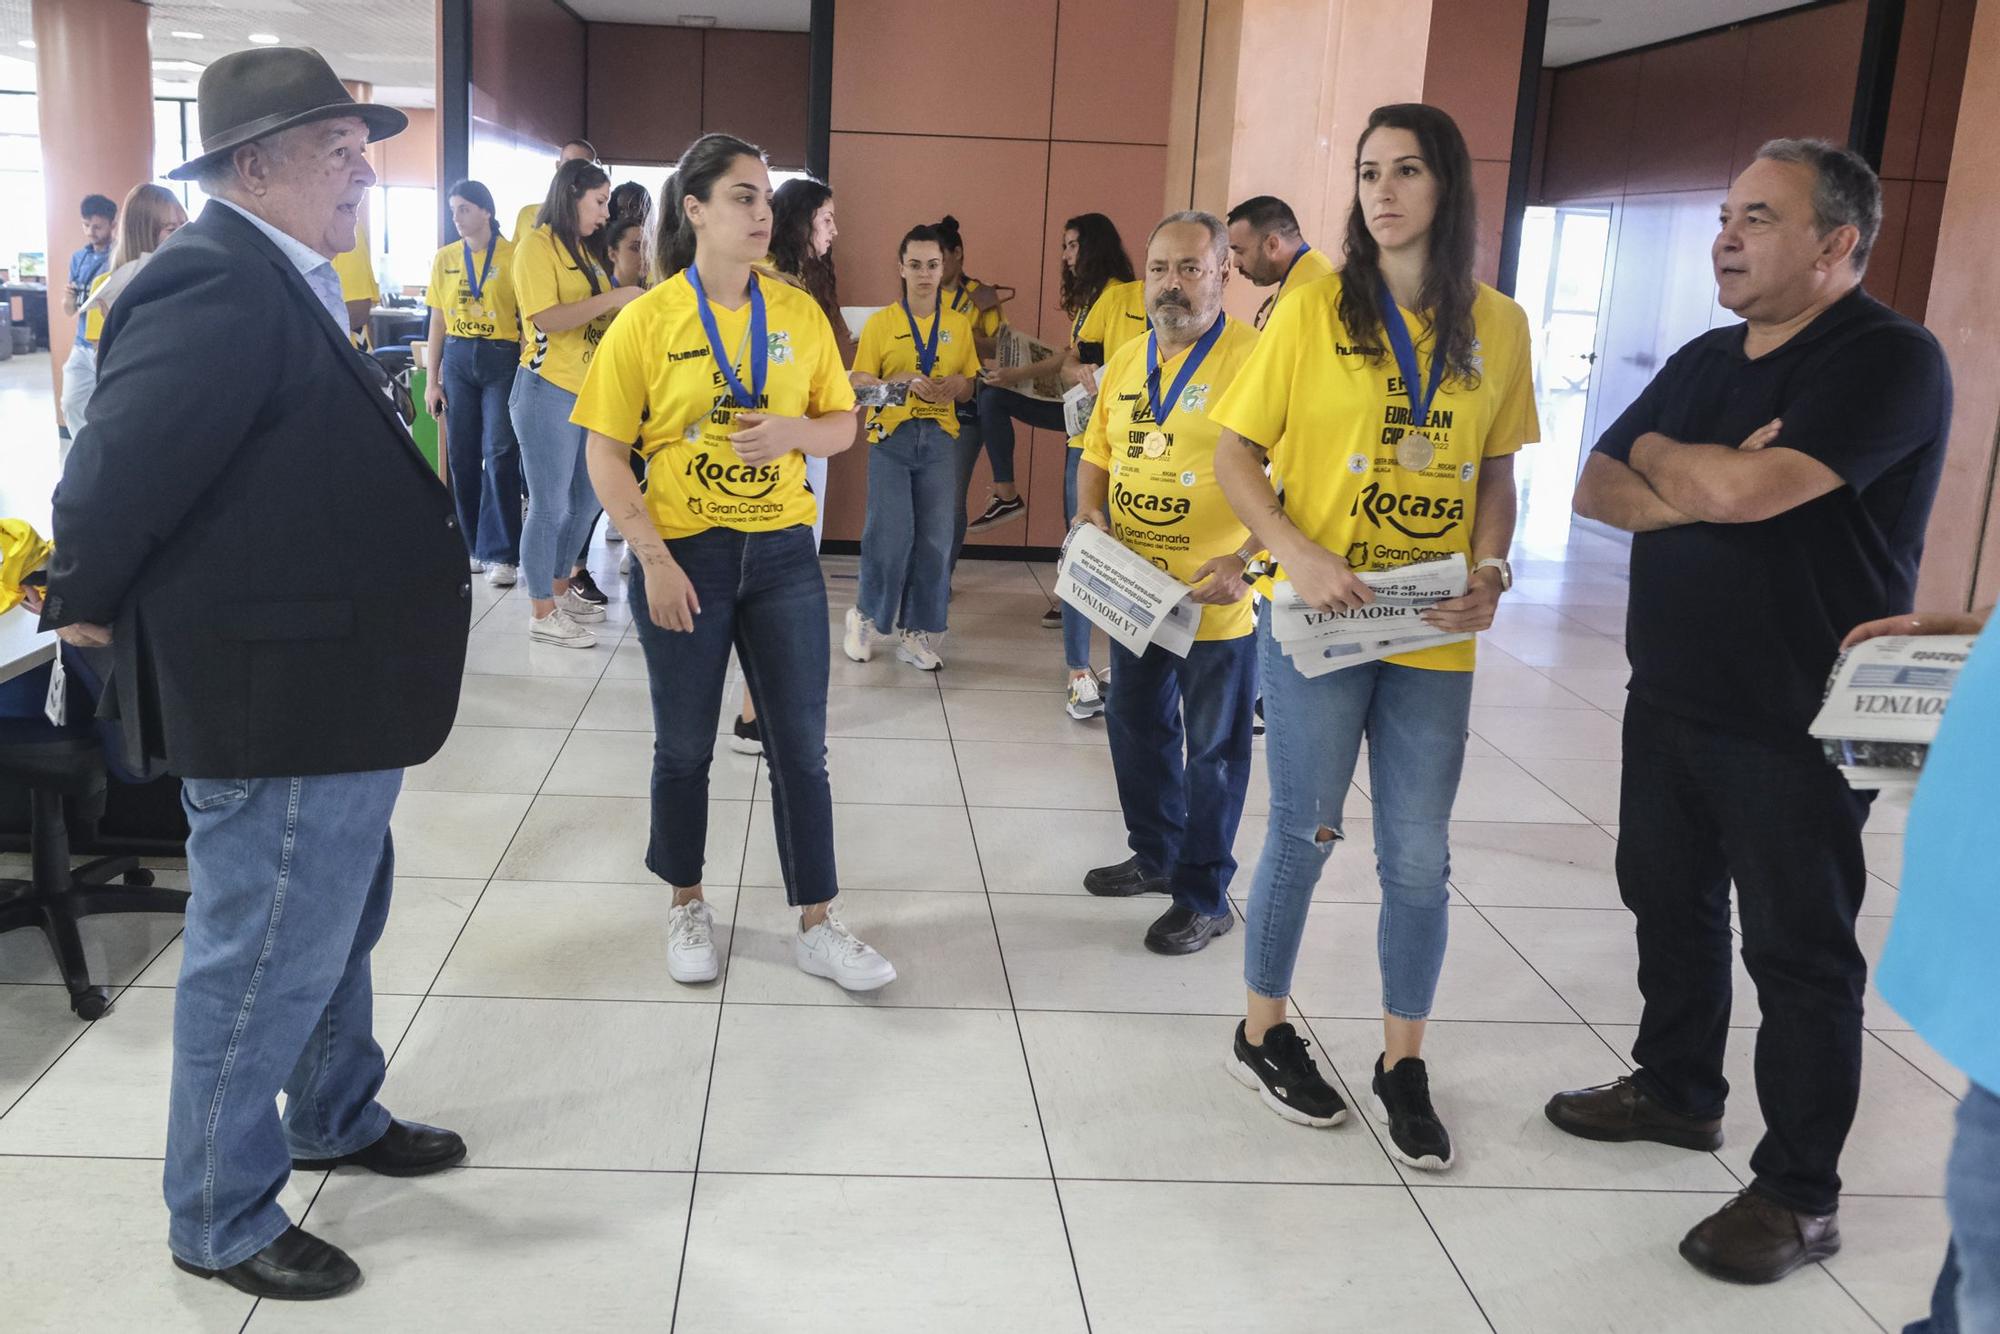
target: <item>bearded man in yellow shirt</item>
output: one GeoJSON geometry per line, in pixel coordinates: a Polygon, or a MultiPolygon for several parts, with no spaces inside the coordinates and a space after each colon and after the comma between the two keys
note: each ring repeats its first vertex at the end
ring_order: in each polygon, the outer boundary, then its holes
{"type": "Polygon", "coordinates": [[[1262,194],[1239,203],[1228,215],[1229,246],[1238,272],[1255,286],[1276,288],[1260,307],[1253,324],[1261,332],[1278,302],[1291,293],[1336,271],[1331,258],[1304,241],[1296,215],[1285,200],[1262,194]]]}
{"type": "Polygon", "coordinates": [[[1086,890],[1105,897],[1168,891],[1174,903],[1146,932],[1146,948],[1169,956],[1197,952],[1234,924],[1226,889],[1237,865],[1231,853],[1251,773],[1255,679],[1254,624],[1244,572],[1249,534],[1214,481],[1213,459],[1221,427],[1207,416],[1251,354],[1257,333],[1220,310],[1230,265],[1227,230],[1214,215],[1191,211],[1172,214],[1154,229],[1145,260],[1144,298],[1151,329],[1111,354],[1098,378],[1099,397],[1083,438],[1077,478],[1077,523],[1092,522],[1132,550],[1192,587],[1202,620],[1185,659],[1154,645],[1137,657],[1113,642],[1113,688],[1104,714],[1132,858],[1085,875],[1086,890]]]}

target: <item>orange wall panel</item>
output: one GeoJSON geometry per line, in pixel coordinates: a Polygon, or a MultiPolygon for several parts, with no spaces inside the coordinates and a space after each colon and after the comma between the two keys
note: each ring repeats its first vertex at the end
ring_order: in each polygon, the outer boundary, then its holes
{"type": "Polygon", "coordinates": [[[1956,129],[1967,73],[1967,56],[1973,27],[1975,0],[1944,0],[1940,11],[1938,32],[1928,84],[1915,176],[1922,180],[1945,181],[1952,159],[1956,129]]]}
{"type": "MultiPolygon", "coordinates": [[[[809,113],[807,97],[810,38],[806,33],[715,29],[705,33],[704,72],[702,83],[702,130],[733,133],[763,147],[773,166],[803,169],[806,164],[806,144],[809,113]]],[[[663,151],[677,154],[677,146],[663,151]]]]}
{"type": "Polygon", "coordinates": [[[1870,294],[1907,315],[1920,320],[1923,314],[1921,297],[1914,311],[1899,298],[1899,280],[1910,210],[1911,182],[1887,177],[1881,181],[1883,205],[1882,224],[1862,283],[1870,294]]]}
{"type": "Polygon", "coordinates": [[[604,160],[629,163],[671,162],[702,131],[703,35],[699,30],[649,25],[593,23],[588,25],[588,136],[604,160]]]}
{"type": "Polygon", "coordinates": [[[1652,49],[1638,56],[1638,81],[1626,193],[1673,192],[1703,189],[1725,190],[1731,177],[1731,152],[1749,39],[1748,29],[1740,28],[1652,49]]]}
{"type": "Polygon", "coordinates": [[[1551,96],[1543,192],[1550,203],[1620,195],[1625,187],[1639,72],[1638,57],[1624,57],[1557,71],[1551,96]]]}
{"type": "Polygon", "coordinates": [[[441,189],[448,188],[453,182],[438,182],[439,145],[435,110],[427,108],[403,108],[410,124],[402,133],[371,147],[370,154],[382,183],[389,186],[441,189]]]}
{"type": "Polygon", "coordinates": [[[584,131],[585,25],[553,0],[480,0],[472,27],[471,115],[552,147],[584,131]]]}
{"type": "Polygon", "coordinates": [[[1164,0],[1067,0],[1060,6],[1055,55],[1052,138],[1105,142],[1159,144],[1166,143],[1174,60],[1174,12],[1164,0]]]}
{"type": "Polygon", "coordinates": [[[941,22],[934,0],[843,0],[836,8],[830,127],[836,131],[903,133],[917,130],[940,135],[1046,139],[1050,132],[1049,110],[1054,79],[1057,0],[1011,0],[1005,5],[954,5],[951,22],[941,22]]]}
{"type": "Polygon", "coordinates": [[[1908,218],[1901,253],[1895,303],[1898,307],[1912,306],[1920,312],[1925,311],[1934,283],[1934,272],[1947,185],[1939,182],[1918,181],[1911,186],[1908,218]]]}
{"type": "Polygon", "coordinates": [[[1884,178],[1909,178],[1914,175],[1939,22],[1940,0],[1906,0],[1900,31],[1889,113],[1886,125],[1880,171],[1884,178]]]}
{"type": "Polygon", "coordinates": [[[1506,161],[1495,162],[1476,160],[1472,163],[1477,212],[1477,248],[1475,256],[1475,274],[1479,280],[1490,285],[1497,284],[1499,256],[1505,213],[1510,166],[1506,161]]]}
{"type": "Polygon", "coordinates": [[[1844,144],[1852,117],[1856,73],[1859,69],[1866,9],[1865,0],[1844,0],[1837,4],[1796,12],[1775,20],[1749,25],[1740,117],[1737,126],[1732,175],[1750,164],[1762,143],[1777,137],[1817,137],[1844,144]]]}
{"type": "Polygon", "coordinates": [[[1527,20],[1528,0],[1434,0],[1424,79],[1424,100],[1447,111],[1459,125],[1474,159],[1503,162],[1510,160],[1521,56],[1527,20]]]}
{"type": "Polygon", "coordinates": [[[1041,332],[1046,339],[1068,339],[1069,321],[1059,308],[1060,278],[1059,254],[1064,224],[1069,217],[1089,212],[1105,212],[1117,226],[1136,273],[1143,264],[1147,236],[1163,214],[1160,205],[1166,155],[1165,147],[1057,142],[1050,146],[1046,219],[1043,231],[1043,252],[1048,258],[1043,272],[1041,332]]]}

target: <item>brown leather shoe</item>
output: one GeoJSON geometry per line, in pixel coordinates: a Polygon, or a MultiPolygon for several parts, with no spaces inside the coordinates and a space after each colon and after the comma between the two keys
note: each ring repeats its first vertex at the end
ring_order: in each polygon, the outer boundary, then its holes
{"type": "Polygon", "coordinates": [[[1776,1282],[1801,1266],[1834,1256],[1841,1248],[1837,1212],[1818,1215],[1801,1212],[1748,1189],[1686,1234],[1678,1251],[1694,1267],[1716,1278],[1735,1283],[1760,1284],[1776,1282]]]}
{"type": "Polygon", "coordinates": [[[1629,1075],[1605,1085],[1559,1093],[1544,1108],[1549,1121],[1566,1132],[1587,1139],[1613,1142],[1650,1141],[1693,1150],[1713,1151],[1722,1147],[1721,1118],[1704,1118],[1685,1115],[1666,1108],[1639,1087],[1629,1075]]]}

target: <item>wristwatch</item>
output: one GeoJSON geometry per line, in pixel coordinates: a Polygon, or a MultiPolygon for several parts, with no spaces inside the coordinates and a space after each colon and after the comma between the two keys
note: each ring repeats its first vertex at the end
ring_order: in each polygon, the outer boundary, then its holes
{"type": "Polygon", "coordinates": [[[1513,583],[1513,576],[1510,563],[1506,559],[1499,557],[1489,557],[1480,561],[1474,566],[1473,573],[1488,568],[1493,568],[1499,571],[1502,592],[1510,591],[1513,583]]]}

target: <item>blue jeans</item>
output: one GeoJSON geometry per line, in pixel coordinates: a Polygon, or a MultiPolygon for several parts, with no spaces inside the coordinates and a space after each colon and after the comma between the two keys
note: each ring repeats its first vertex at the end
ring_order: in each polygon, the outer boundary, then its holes
{"type": "Polygon", "coordinates": [[[648,867],[673,887],[702,884],[708,813],[709,769],[717,734],[730,649],[734,645],[758,709],[765,761],[770,774],[777,850],[789,902],[795,906],[829,901],[838,893],[825,741],[829,658],[826,592],[809,528],[799,525],[776,531],[748,533],[722,527],[667,542],[668,550],[694,587],[701,609],[690,633],[655,627],[648,614],[642,562],[632,562],[628,596],[649,676],[656,738],[648,867]]]}
{"type": "Polygon", "coordinates": [[[955,463],[954,492],[954,522],[950,565],[954,571],[965,541],[969,521],[967,499],[971,481],[982,446],[982,436],[975,404],[961,404],[958,411],[958,435],[952,443],[955,463]]]}
{"type": "Polygon", "coordinates": [[[508,404],[519,361],[519,344],[490,339],[447,337],[439,370],[451,429],[447,432],[449,471],[460,528],[470,557],[489,563],[519,565],[522,518],[521,462],[508,404]]]}
{"type": "Polygon", "coordinates": [[[1428,1017],[1446,948],[1448,925],[1448,825],[1463,766],[1473,674],[1376,663],[1358,665],[1310,680],[1298,674],[1271,635],[1268,602],[1259,608],[1258,647],[1271,793],[1268,833],[1255,875],[1247,915],[1245,975],[1250,990],[1272,999],[1287,996],[1314,886],[1342,830],[1342,810],[1364,734],[1368,741],[1377,868],[1382,894],[1377,941],[1385,1014],[1414,1021],[1428,1017]]]}
{"type": "MultiPolygon", "coordinates": [[[[1061,611],[1063,643],[1066,665],[1072,672],[1085,670],[1091,667],[1092,623],[1084,614],[1063,601],[1059,604],[1061,611]]],[[[1078,471],[1082,453],[1079,447],[1066,448],[1064,487],[1064,510],[1065,532],[1073,521],[1077,510],[1078,488],[1078,471]]]]}
{"type": "Polygon", "coordinates": [[[336,1158],[370,1145],[387,1131],[391,1116],[375,1099],[384,1077],[384,1054],[373,1038],[370,957],[388,915],[394,870],[389,822],[402,782],[402,770],[285,778],[184,780],[183,799],[191,830],[186,846],[191,886],[174,1014],[172,1080],[164,1180],[172,1253],[202,1268],[227,1268],[262,1250],[290,1225],[277,1200],[295,1158],[336,1158]],[[288,1099],[282,1122],[274,1102],[281,1087],[288,1099]]]}
{"type": "Polygon", "coordinates": [[[996,484],[1006,485],[1014,483],[1014,421],[1018,420],[1032,427],[1060,432],[1065,429],[1062,404],[1029,397],[1009,389],[982,386],[977,391],[976,404],[981,436],[990,459],[993,479],[996,484]]]}
{"type": "Polygon", "coordinates": [[[1930,1317],[1908,1325],[1904,1334],[2000,1334],[2000,1096],[1974,1082],[1958,1108],[1956,1134],[1947,1172],[1947,1195],[1953,1238],[1935,1289],[1930,1317]]]}
{"type": "Polygon", "coordinates": [[[866,517],[862,541],[857,606],[883,632],[895,628],[941,634],[946,630],[953,518],[950,495],[956,473],[952,438],[933,420],[908,420],[869,450],[866,517]]]}
{"type": "Polygon", "coordinates": [[[1211,917],[1230,912],[1226,891],[1237,866],[1232,853],[1252,767],[1252,727],[1256,677],[1255,638],[1247,634],[1234,639],[1195,642],[1185,660],[1154,646],[1138,657],[1114,642],[1111,649],[1113,683],[1104,715],[1116,781],[1131,848],[1148,874],[1168,877],[1175,904],[1211,917]]]}
{"type": "Polygon", "coordinates": [[[529,493],[529,508],[521,537],[521,572],[531,599],[552,598],[554,579],[568,577],[599,511],[585,465],[585,429],[570,422],[576,396],[522,366],[517,371],[508,403],[529,493]]]}

